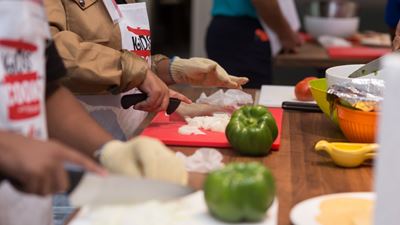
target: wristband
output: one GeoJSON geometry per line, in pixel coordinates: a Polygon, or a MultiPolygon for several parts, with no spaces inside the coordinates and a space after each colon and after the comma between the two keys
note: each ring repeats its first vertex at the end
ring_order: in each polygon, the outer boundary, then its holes
{"type": "Polygon", "coordinates": [[[177,83],[173,77],[172,74],[172,69],[171,69],[173,61],[178,57],[176,56],[174,56],[170,58],[169,61],[169,65],[168,72],[170,77],[173,82],[177,83]]]}

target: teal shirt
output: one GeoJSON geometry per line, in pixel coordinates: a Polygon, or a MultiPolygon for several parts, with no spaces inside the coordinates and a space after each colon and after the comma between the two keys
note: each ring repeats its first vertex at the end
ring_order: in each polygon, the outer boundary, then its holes
{"type": "Polygon", "coordinates": [[[256,10],[253,5],[251,1],[252,0],[214,0],[213,2],[212,15],[215,16],[247,16],[255,18],[257,18],[257,15],[256,10]]]}

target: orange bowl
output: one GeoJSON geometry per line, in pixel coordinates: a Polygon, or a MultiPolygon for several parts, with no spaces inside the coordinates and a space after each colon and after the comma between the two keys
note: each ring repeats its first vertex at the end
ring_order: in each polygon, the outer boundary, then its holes
{"type": "Polygon", "coordinates": [[[376,112],[366,112],[350,108],[337,104],[337,111],[339,126],[343,133],[349,141],[353,142],[362,143],[374,143],[376,134],[377,126],[377,119],[380,113],[376,112]]]}

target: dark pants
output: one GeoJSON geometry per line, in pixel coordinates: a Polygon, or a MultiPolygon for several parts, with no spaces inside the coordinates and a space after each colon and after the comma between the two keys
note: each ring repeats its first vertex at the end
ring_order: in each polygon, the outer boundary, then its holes
{"type": "Polygon", "coordinates": [[[237,76],[245,76],[249,77],[250,81],[245,87],[250,88],[260,88],[261,85],[266,84],[271,84],[272,78],[272,66],[271,51],[269,42],[261,39],[256,33],[256,29],[263,29],[257,19],[248,17],[237,17],[215,16],[212,20],[209,26],[206,39],[206,49],[209,58],[219,63],[229,74],[237,76]]]}

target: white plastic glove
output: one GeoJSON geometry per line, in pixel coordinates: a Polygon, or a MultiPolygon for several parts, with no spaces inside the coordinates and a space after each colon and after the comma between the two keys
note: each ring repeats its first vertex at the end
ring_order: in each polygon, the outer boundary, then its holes
{"type": "Polygon", "coordinates": [[[239,88],[243,85],[247,83],[249,79],[245,77],[238,77],[230,75],[222,68],[219,64],[212,60],[204,58],[198,58],[182,59],[178,57],[175,57],[172,62],[170,67],[172,79],[177,83],[181,83],[211,87],[239,88]]]}
{"type": "Polygon", "coordinates": [[[122,174],[130,176],[150,178],[151,179],[164,180],[184,185],[186,185],[188,180],[188,175],[186,171],[182,160],[175,156],[175,154],[162,143],[159,140],[148,137],[137,137],[129,141],[123,142],[114,140],[106,144],[103,148],[100,157],[101,164],[107,168],[110,172],[122,174]]]}

